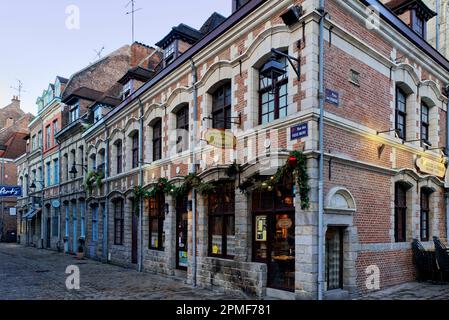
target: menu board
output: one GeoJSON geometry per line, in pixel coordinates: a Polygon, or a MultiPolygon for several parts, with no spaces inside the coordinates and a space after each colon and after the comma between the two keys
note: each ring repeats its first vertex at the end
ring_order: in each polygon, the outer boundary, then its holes
{"type": "Polygon", "coordinates": [[[265,216],[256,216],[256,241],[261,241],[259,242],[266,241],[267,241],[267,217],[265,216]]]}

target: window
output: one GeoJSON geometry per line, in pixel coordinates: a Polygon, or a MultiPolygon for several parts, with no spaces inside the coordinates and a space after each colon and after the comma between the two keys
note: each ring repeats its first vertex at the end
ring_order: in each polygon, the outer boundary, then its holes
{"type": "Polygon", "coordinates": [[[117,245],[123,245],[124,233],[124,200],[122,199],[118,199],[113,202],[114,210],[114,244],[117,245]]]}
{"type": "Polygon", "coordinates": [[[413,10],[413,13],[412,18],[413,16],[412,28],[417,34],[424,38],[426,37],[426,23],[424,17],[421,15],[415,10],[413,10]]]}
{"type": "Polygon", "coordinates": [[[173,62],[176,57],[177,46],[177,42],[175,41],[165,48],[164,52],[164,56],[165,66],[166,66],[173,62]]]}
{"type": "Polygon", "coordinates": [[[421,189],[421,205],[420,226],[420,233],[421,241],[429,241],[429,225],[430,203],[430,194],[427,190],[423,189],[421,189]]]}
{"type": "Polygon", "coordinates": [[[162,122],[163,121],[159,120],[153,125],[153,161],[157,161],[161,159],[162,159],[162,122]]]}
{"type": "Polygon", "coordinates": [[[55,237],[59,237],[59,208],[55,208],[54,214],[52,220],[52,236],[55,237]]]}
{"type": "Polygon", "coordinates": [[[47,163],[46,164],[46,170],[47,178],[46,183],[47,181],[46,185],[47,187],[50,186],[51,186],[51,163],[49,162],[47,163]]]}
{"type": "Polygon", "coordinates": [[[407,192],[407,188],[401,183],[397,183],[395,187],[395,223],[394,227],[395,239],[396,242],[406,242],[406,221],[407,203],[406,198],[407,192]]]}
{"type": "Polygon", "coordinates": [[[53,135],[55,140],[56,140],[55,137],[55,136],[59,131],[59,127],[58,120],[54,120],[53,123],[53,129],[54,135],[53,135]]]}
{"type": "Polygon", "coordinates": [[[97,169],[96,159],[96,155],[94,154],[92,154],[90,158],[91,158],[91,167],[92,171],[96,171],[97,169]]]}
{"type": "Polygon", "coordinates": [[[68,181],[69,179],[69,170],[70,172],[69,163],[68,154],[64,154],[64,164],[62,164],[66,166],[65,175],[65,180],[68,181]]]}
{"type": "Polygon", "coordinates": [[[176,123],[177,135],[178,135],[176,143],[176,147],[177,153],[180,153],[187,150],[188,149],[189,125],[189,110],[188,105],[186,105],[179,109],[179,110],[176,114],[176,123]]]}
{"type": "Polygon", "coordinates": [[[38,146],[39,148],[43,146],[42,137],[43,139],[42,132],[43,131],[39,131],[38,134],[38,146]]]}
{"type": "Polygon", "coordinates": [[[163,227],[164,226],[165,214],[164,210],[165,204],[165,197],[163,193],[157,193],[155,197],[150,198],[149,203],[149,248],[156,250],[163,250],[165,241],[165,233],[163,227]]]}
{"type": "Polygon", "coordinates": [[[49,149],[51,146],[51,137],[52,139],[51,131],[51,127],[49,124],[46,128],[46,145],[45,143],[46,149],[49,149]]]}
{"type": "Polygon", "coordinates": [[[98,212],[99,208],[97,205],[92,207],[92,241],[96,242],[99,239],[98,234],[98,212]]]}
{"type": "Polygon", "coordinates": [[[124,100],[131,95],[132,91],[133,84],[133,80],[128,81],[124,86],[123,89],[123,93],[122,95],[124,100]]]}
{"type": "Polygon", "coordinates": [[[94,123],[96,123],[102,119],[103,115],[103,107],[100,105],[98,106],[94,109],[94,123]]]}
{"type": "MultiPolygon", "coordinates": [[[[71,160],[72,158],[71,164],[72,166],[76,164],[76,154],[75,150],[71,150],[71,160]]],[[[73,178],[77,178],[77,173],[75,174],[73,174],[73,178]]],[[[69,168],[71,168],[70,165],[69,163],[69,168]]]]}
{"type": "Polygon", "coordinates": [[[213,95],[212,110],[212,116],[213,128],[218,129],[231,129],[231,104],[232,106],[231,97],[231,82],[222,86],[215,91],[213,95]]]}
{"type": "Polygon", "coordinates": [[[69,116],[69,122],[72,123],[79,119],[79,113],[80,111],[79,104],[76,104],[70,107],[69,116]]]}
{"type": "Polygon", "coordinates": [[[33,135],[32,140],[32,151],[36,150],[38,148],[36,135],[33,135]]]}
{"type": "Polygon", "coordinates": [[[287,90],[288,82],[288,74],[287,61],[285,57],[283,57],[276,60],[281,63],[286,73],[275,80],[275,84],[272,83],[273,80],[260,75],[260,86],[259,97],[260,101],[259,116],[259,124],[267,124],[277,119],[282,118],[287,116],[287,98],[288,94],[287,90]]]}
{"type": "Polygon", "coordinates": [[[132,167],[133,169],[138,167],[139,165],[139,133],[137,132],[136,131],[132,137],[132,167]]]}
{"type": "Polygon", "coordinates": [[[327,286],[327,290],[343,289],[343,246],[343,228],[333,227],[329,227],[326,236],[326,244],[325,248],[326,252],[326,262],[325,260],[326,272],[325,274],[327,286]]]}
{"type": "Polygon", "coordinates": [[[395,128],[398,132],[398,134],[399,138],[404,139],[406,138],[406,95],[402,89],[398,88],[397,87],[396,94],[396,113],[395,117],[396,119],[395,124],[395,128]]]}
{"type": "Polygon", "coordinates": [[[232,258],[235,254],[235,190],[234,183],[226,183],[220,186],[220,192],[209,196],[208,202],[209,222],[209,255],[224,258],[232,258]]]}
{"type": "Polygon", "coordinates": [[[54,162],[54,182],[55,184],[59,184],[59,159],[55,159],[54,162]]]}
{"type": "Polygon", "coordinates": [[[122,172],[122,162],[123,164],[122,157],[122,141],[120,140],[118,141],[117,141],[115,145],[116,149],[116,170],[117,174],[121,174],[122,172]]]}
{"type": "Polygon", "coordinates": [[[422,141],[428,144],[430,144],[429,141],[429,108],[423,101],[421,104],[421,137],[422,141]]]}

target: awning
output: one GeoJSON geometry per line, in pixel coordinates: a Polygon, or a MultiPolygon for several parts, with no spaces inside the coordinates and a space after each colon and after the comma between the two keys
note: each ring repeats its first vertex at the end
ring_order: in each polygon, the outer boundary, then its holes
{"type": "Polygon", "coordinates": [[[30,215],[32,213],[34,213],[32,212],[36,210],[34,209],[29,210],[26,214],[25,213],[22,217],[23,219],[27,219],[30,215]]]}
{"type": "Polygon", "coordinates": [[[40,209],[31,209],[23,218],[28,220],[32,220],[36,215],[38,213],[42,210],[40,209]]]}

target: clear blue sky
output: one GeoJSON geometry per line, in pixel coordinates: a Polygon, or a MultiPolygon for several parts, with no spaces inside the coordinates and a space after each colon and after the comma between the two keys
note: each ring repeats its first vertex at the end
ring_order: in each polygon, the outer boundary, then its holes
{"type": "MultiPolygon", "coordinates": [[[[97,59],[95,51],[104,47],[103,56],[126,44],[131,44],[131,16],[125,14],[128,10],[125,6],[129,0],[15,0],[13,1],[0,1],[0,107],[7,105],[16,93],[10,86],[17,86],[17,79],[22,80],[26,91],[22,95],[22,108],[26,111],[35,114],[37,109],[35,102],[49,83],[54,81],[57,75],[67,77],[97,59]],[[67,17],[66,8],[70,5],[78,6],[80,14],[80,28],[69,30],[66,26],[67,17]]],[[[231,0],[136,0],[136,9],[143,8],[136,13],[136,40],[152,46],[170,31],[172,27],[182,22],[198,29],[214,10],[227,17],[231,12],[231,0]]]]}

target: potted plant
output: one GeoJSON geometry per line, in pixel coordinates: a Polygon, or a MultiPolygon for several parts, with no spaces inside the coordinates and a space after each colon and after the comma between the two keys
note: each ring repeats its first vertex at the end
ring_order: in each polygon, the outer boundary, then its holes
{"type": "Polygon", "coordinates": [[[85,239],[83,238],[79,238],[78,245],[77,255],[77,259],[81,260],[82,258],[83,260],[85,253],[84,255],[84,251],[85,239]]]}

